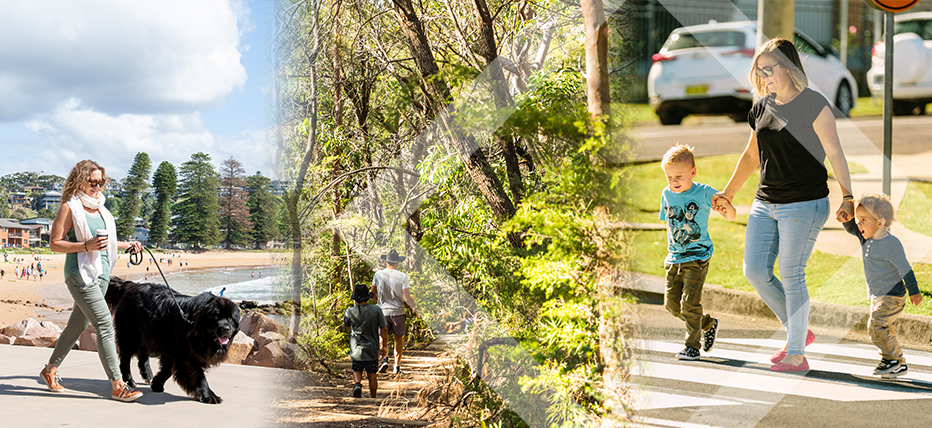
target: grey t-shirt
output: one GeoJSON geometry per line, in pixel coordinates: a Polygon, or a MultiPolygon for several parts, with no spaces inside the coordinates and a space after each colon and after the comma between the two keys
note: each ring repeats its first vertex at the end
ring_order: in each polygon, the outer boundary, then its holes
{"type": "Polygon", "coordinates": [[[406,274],[395,269],[390,269],[386,268],[376,272],[373,279],[373,285],[376,289],[377,293],[378,304],[385,316],[395,316],[404,315],[405,311],[403,289],[409,289],[409,278],[406,274]]]}
{"type": "Polygon", "coordinates": [[[904,278],[911,271],[911,267],[907,259],[901,242],[891,234],[879,239],[864,239],[854,220],[843,223],[845,228],[849,233],[858,237],[861,243],[863,265],[868,287],[869,294],[871,299],[881,296],[888,295],[901,296],[905,295],[908,287],[910,296],[919,292],[917,284],[904,284],[904,278]]]}
{"type": "Polygon", "coordinates": [[[344,314],[343,325],[351,329],[350,340],[350,358],[354,361],[377,361],[379,356],[379,332],[386,327],[387,323],[381,309],[377,305],[367,304],[348,308],[344,314]]]}

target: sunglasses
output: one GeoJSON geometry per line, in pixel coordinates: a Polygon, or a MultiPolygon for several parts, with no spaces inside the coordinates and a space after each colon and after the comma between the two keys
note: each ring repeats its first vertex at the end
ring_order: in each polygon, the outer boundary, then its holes
{"type": "Polygon", "coordinates": [[[93,187],[97,186],[102,187],[105,185],[106,181],[105,179],[101,179],[97,180],[89,179],[88,182],[91,187],[93,187]]]}
{"type": "Polygon", "coordinates": [[[756,73],[761,77],[769,77],[773,76],[773,68],[781,65],[779,64],[775,64],[770,66],[762,67],[756,69],[756,73]]]}

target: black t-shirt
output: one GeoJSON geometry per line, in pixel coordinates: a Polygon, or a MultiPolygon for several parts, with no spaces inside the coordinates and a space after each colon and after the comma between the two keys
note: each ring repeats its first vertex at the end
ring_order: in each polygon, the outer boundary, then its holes
{"type": "Polygon", "coordinates": [[[756,131],[760,160],[760,184],[755,198],[772,203],[790,203],[819,199],[828,196],[827,173],[824,162],[826,156],[820,140],[813,128],[813,122],[828,103],[822,95],[807,87],[796,98],[784,105],[776,105],[773,94],[760,99],[753,105],[748,117],[750,126],[756,131]]]}

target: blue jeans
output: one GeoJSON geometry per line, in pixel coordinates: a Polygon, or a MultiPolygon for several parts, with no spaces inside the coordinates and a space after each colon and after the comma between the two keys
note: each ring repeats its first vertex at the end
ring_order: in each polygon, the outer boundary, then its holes
{"type": "Polygon", "coordinates": [[[829,202],[827,197],[816,200],[783,204],[777,204],[754,200],[752,205],[746,233],[744,264],[744,274],[746,278],[784,326],[788,337],[787,355],[804,355],[805,340],[807,333],[810,304],[805,278],[805,269],[818,235],[827,220],[829,212],[829,202]],[[774,274],[774,266],[779,255],[780,280],[774,274]]]}

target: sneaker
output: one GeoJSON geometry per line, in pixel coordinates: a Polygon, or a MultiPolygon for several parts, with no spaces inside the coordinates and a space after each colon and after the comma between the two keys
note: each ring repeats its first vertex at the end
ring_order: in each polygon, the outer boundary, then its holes
{"type": "Polygon", "coordinates": [[[901,364],[898,368],[891,372],[886,374],[881,375],[881,378],[888,379],[895,379],[900,376],[904,375],[908,373],[908,369],[906,364],[901,364]]]}
{"type": "Polygon", "coordinates": [[[717,329],[719,325],[719,319],[715,318],[712,318],[712,324],[709,330],[703,333],[704,340],[703,341],[702,352],[709,352],[713,347],[715,342],[717,329]]]}
{"type": "Polygon", "coordinates": [[[361,384],[357,383],[354,387],[353,392],[353,397],[358,398],[362,397],[362,389],[361,384]]]}
{"type": "Polygon", "coordinates": [[[894,371],[901,366],[900,362],[897,360],[892,360],[882,359],[873,373],[875,375],[883,375],[888,374],[894,371]]]}
{"type": "Polygon", "coordinates": [[[112,390],[112,394],[111,398],[115,400],[126,402],[130,402],[140,398],[143,394],[139,391],[132,388],[125,384],[121,389],[117,390],[116,389],[112,390]]]}
{"type": "Polygon", "coordinates": [[[686,346],[683,350],[675,355],[676,358],[680,360],[697,360],[700,358],[700,354],[699,350],[695,348],[690,346],[686,346]]]}
{"type": "Polygon", "coordinates": [[[387,370],[389,366],[388,357],[384,357],[381,361],[380,368],[379,366],[378,372],[381,373],[385,373],[387,370]]]}
{"type": "Polygon", "coordinates": [[[44,366],[40,373],[40,376],[47,386],[50,391],[55,392],[64,392],[64,387],[60,383],[61,379],[56,372],[54,375],[50,374],[47,370],[48,366],[44,366]]]}
{"type": "Polygon", "coordinates": [[[397,375],[401,373],[401,371],[400,366],[394,366],[393,373],[393,374],[397,375]]]}

